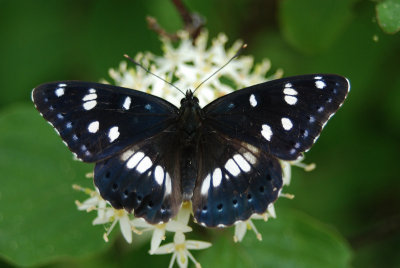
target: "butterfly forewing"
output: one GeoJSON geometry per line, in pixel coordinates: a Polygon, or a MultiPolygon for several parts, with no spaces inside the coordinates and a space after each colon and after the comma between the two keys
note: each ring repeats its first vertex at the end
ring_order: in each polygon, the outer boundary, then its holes
{"type": "Polygon", "coordinates": [[[349,90],[349,84],[346,78],[335,75],[316,74],[299,76],[270,81],[243,89],[215,100],[204,108],[206,115],[206,122],[216,130],[234,139],[244,141],[258,147],[264,151],[284,160],[296,160],[302,152],[308,150],[319,136],[322,129],[328,120],[337,110],[343,102],[349,90]]]}
{"type": "Polygon", "coordinates": [[[32,98],[38,110],[47,121],[52,124],[69,148],[81,159],[88,162],[95,162],[113,155],[123,150],[128,146],[159,133],[170,125],[171,121],[174,121],[177,115],[177,108],[163,99],[138,91],[104,84],[69,81],[64,82],[48,83],[35,88],[32,94],[32,98]]]}

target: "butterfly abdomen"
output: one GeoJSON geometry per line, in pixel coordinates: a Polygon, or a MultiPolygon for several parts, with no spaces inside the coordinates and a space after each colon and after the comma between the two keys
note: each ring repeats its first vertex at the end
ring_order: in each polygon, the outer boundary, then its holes
{"type": "Polygon", "coordinates": [[[182,189],[183,201],[190,201],[193,195],[195,184],[198,174],[198,164],[196,159],[196,155],[195,146],[188,146],[181,151],[180,164],[181,185],[182,189]]]}

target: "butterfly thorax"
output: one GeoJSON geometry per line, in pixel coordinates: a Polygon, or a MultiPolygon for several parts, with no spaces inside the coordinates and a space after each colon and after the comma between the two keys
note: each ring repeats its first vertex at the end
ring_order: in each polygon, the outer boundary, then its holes
{"type": "Polygon", "coordinates": [[[190,145],[188,144],[193,144],[197,137],[199,132],[197,130],[201,127],[201,123],[204,117],[201,107],[200,107],[198,99],[194,96],[192,91],[188,90],[185,97],[181,101],[181,105],[178,118],[178,128],[182,135],[181,137],[185,144],[190,145]]]}

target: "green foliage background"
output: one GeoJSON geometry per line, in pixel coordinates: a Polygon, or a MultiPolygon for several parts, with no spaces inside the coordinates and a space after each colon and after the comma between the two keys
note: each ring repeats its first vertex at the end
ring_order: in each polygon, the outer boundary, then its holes
{"type": "MultiPolygon", "coordinates": [[[[306,162],[317,162],[317,169],[310,173],[294,168],[292,184],[286,191],[296,195],[295,200],[279,200],[276,204],[278,219],[256,224],[263,235],[263,242],[258,242],[250,232],[241,244],[232,243],[232,231],[205,230],[199,227],[194,235],[199,239],[213,241],[213,247],[194,254],[205,267],[400,267],[400,185],[398,163],[400,143],[400,34],[386,34],[398,31],[400,14],[397,9],[388,9],[386,5],[398,7],[398,0],[385,0],[376,8],[376,2],[359,0],[286,0],[282,1],[244,0],[195,0],[186,1],[190,9],[204,15],[211,38],[224,31],[232,41],[241,38],[249,45],[245,53],[254,55],[257,61],[266,57],[271,58],[273,69],[283,68],[285,76],[310,73],[337,73],[350,78],[352,89],[346,102],[328,125],[317,143],[307,155],[306,162]]],[[[146,15],[152,15],[168,30],[173,31],[182,27],[180,18],[170,1],[161,0],[141,1],[91,1],[65,0],[9,1],[1,0],[0,16],[0,267],[30,266],[49,267],[130,267],[145,265],[167,267],[170,256],[149,256],[147,252],[149,244],[146,238],[135,236],[133,245],[126,244],[116,230],[113,239],[107,245],[102,239],[103,227],[90,225],[95,215],[77,211],[73,201],[87,197],[71,189],[73,182],[90,187],[91,181],[83,177],[93,166],[73,161],[71,155],[54,132],[38,114],[30,100],[30,90],[40,83],[59,80],[77,80],[96,81],[107,76],[108,68],[118,66],[124,53],[133,55],[141,51],[161,52],[157,35],[148,29],[145,20],[146,15]]]]}

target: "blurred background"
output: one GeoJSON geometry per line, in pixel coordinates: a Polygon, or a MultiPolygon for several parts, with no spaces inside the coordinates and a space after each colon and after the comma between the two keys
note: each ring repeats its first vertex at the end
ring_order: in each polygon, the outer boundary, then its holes
{"type": "MultiPolygon", "coordinates": [[[[312,173],[293,167],[292,184],[284,191],[296,195],[293,200],[278,200],[276,204],[278,219],[256,223],[264,241],[258,242],[250,232],[241,244],[232,243],[233,230],[206,230],[196,226],[194,237],[214,243],[212,248],[194,254],[204,267],[360,267],[400,267],[400,183],[399,176],[400,120],[400,35],[387,28],[384,10],[380,13],[377,1],[349,0],[293,0],[277,1],[249,0],[193,0],[185,2],[190,10],[202,14],[211,39],[221,32],[228,34],[230,46],[236,39],[241,39],[249,45],[243,54],[254,55],[256,63],[267,57],[272,63],[271,73],[282,67],[285,76],[312,73],[335,73],[348,77],[351,83],[351,91],[344,105],[332,119],[311,151],[306,154],[305,163],[316,163],[317,167],[312,173]]],[[[98,81],[103,78],[108,79],[108,69],[118,67],[124,53],[134,56],[139,52],[148,51],[162,55],[158,35],[149,29],[145,19],[148,14],[155,17],[166,30],[173,32],[183,27],[181,19],[172,2],[163,0],[139,1],[72,0],[46,1],[1,0],[0,16],[0,267],[131,267],[143,265],[167,267],[170,256],[148,256],[149,242],[146,237],[135,236],[133,245],[127,244],[116,230],[108,244],[102,238],[104,227],[90,225],[96,215],[77,211],[74,200],[84,200],[86,196],[71,189],[74,182],[88,187],[93,183],[84,177],[94,166],[73,161],[71,154],[51,128],[36,112],[30,98],[31,89],[44,82],[63,80],[98,81]]],[[[390,16],[400,18],[398,10],[392,8],[390,16]]]]}

